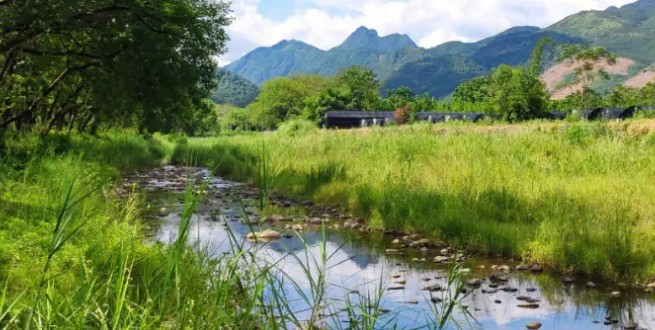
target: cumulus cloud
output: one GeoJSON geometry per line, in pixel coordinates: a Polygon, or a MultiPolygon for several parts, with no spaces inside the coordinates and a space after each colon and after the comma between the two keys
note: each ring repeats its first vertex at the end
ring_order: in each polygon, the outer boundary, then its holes
{"type": "Polygon", "coordinates": [[[287,17],[283,19],[273,19],[258,11],[260,1],[276,1],[274,0],[233,0],[232,5],[235,21],[227,30],[232,40],[228,44],[229,52],[219,59],[222,66],[239,58],[257,47],[270,46],[284,39],[297,39],[326,50],[338,45],[359,26],[365,26],[376,30],[382,35],[397,33],[407,34],[422,47],[432,47],[448,41],[457,40],[470,42],[491,36],[513,26],[528,25],[546,27],[567,16],[583,10],[604,9],[610,6],[622,6],[635,0],[462,0],[455,1],[449,0],[294,0],[303,4],[297,8],[289,8],[287,17]]]}

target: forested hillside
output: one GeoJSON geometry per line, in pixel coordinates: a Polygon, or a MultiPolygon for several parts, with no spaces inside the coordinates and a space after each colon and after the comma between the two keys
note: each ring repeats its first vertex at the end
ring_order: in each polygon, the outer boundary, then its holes
{"type": "Polygon", "coordinates": [[[620,8],[612,7],[602,11],[586,11],[570,16],[546,29],[535,27],[515,27],[494,36],[472,43],[450,42],[428,49],[420,48],[407,36],[398,34],[380,37],[376,31],[360,27],[340,45],[327,52],[299,41],[284,41],[272,47],[260,47],[225,68],[230,71],[241,75],[258,85],[273,78],[301,73],[335,74],[342,68],[352,66],[362,66],[373,70],[382,82],[384,89],[407,86],[416,94],[428,93],[435,97],[443,97],[449,95],[459,83],[488,73],[501,64],[517,65],[527,63],[529,56],[540,39],[550,37],[557,43],[586,43],[596,46],[601,46],[618,55],[634,60],[634,68],[624,77],[610,80],[603,89],[608,90],[613,86],[623,83],[655,60],[655,40],[652,36],[655,28],[655,0],[641,0],[620,8]]]}

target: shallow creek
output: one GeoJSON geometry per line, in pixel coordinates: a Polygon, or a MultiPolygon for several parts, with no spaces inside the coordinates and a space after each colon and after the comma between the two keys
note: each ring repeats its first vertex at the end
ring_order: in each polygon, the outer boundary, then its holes
{"type": "MultiPolygon", "coordinates": [[[[401,248],[414,242],[420,243],[420,237],[409,239],[402,234],[367,231],[333,209],[324,209],[308,203],[297,202],[287,199],[272,199],[272,211],[280,217],[268,217],[265,225],[252,227],[257,231],[271,228],[285,236],[268,243],[245,242],[245,249],[256,249],[258,257],[270,262],[277,262],[280,269],[288,274],[292,274],[302,290],[309,290],[309,283],[297,259],[289,256],[292,251],[303,258],[306,252],[318,258],[323,242],[322,219],[326,219],[325,244],[329,258],[327,262],[328,294],[329,301],[341,302],[346,295],[373,294],[383,285],[385,290],[381,301],[387,317],[401,329],[428,327],[435,319],[433,297],[441,297],[445,291],[431,292],[423,289],[437,284],[445,288],[449,265],[434,262],[435,257],[457,256],[457,251],[444,251],[447,247],[434,242],[401,248]],[[291,225],[302,226],[300,233],[305,241],[305,245],[292,229],[291,225]],[[287,218],[304,220],[290,222],[287,218]]],[[[638,329],[655,329],[655,294],[644,288],[629,288],[614,284],[597,283],[595,288],[590,288],[588,279],[564,279],[559,275],[546,272],[535,274],[529,270],[517,271],[519,264],[508,261],[459,255],[463,261],[463,281],[481,279],[480,285],[466,286],[469,293],[461,303],[467,309],[455,308],[454,318],[462,328],[497,329],[524,329],[533,322],[541,323],[541,329],[623,329],[638,325],[638,329]]],[[[256,207],[258,192],[254,188],[218,177],[213,177],[207,169],[168,166],[154,171],[128,174],[128,183],[137,183],[145,195],[149,206],[153,236],[158,242],[171,243],[177,238],[187,178],[206,185],[204,197],[192,219],[188,243],[207,249],[211,255],[218,256],[231,250],[229,231],[241,242],[252,231],[241,216],[246,213],[252,223],[259,220],[256,207]]]]}

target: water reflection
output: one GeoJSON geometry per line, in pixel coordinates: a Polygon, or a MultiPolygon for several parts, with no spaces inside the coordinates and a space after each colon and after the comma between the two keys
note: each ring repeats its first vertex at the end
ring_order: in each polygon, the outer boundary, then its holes
{"type": "MultiPolygon", "coordinates": [[[[330,256],[326,266],[329,282],[328,299],[332,304],[325,313],[339,315],[345,295],[358,293],[374,293],[383,285],[390,285],[392,274],[401,274],[405,281],[404,289],[383,292],[382,305],[389,310],[400,328],[416,328],[429,324],[433,318],[429,292],[422,289],[428,284],[438,283],[445,287],[446,266],[410,262],[412,256],[390,256],[383,253],[388,240],[385,235],[328,230],[323,234],[318,227],[310,228],[302,234],[304,241],[294,236],[266,244],[256,244],[246,241],[244,247],[255,250],[262,263],[275,263],[304,290],[309,291],[309,280],[304,274],[306,264],[302,263],[303,258],[290,258],[289,253],[319,257],[324,239],[326,252],[330,256]]],[[[620,298],[609,298],[613,287],[589,289],[582,282],[565,286],[557,276],[511,273],[506,285],[493,289],[486,278],[480,288],[473,290],[463,303],[476,320],[466,320],[462,311],[457,311],[455,318],[466,328],[499,329],[525,329],[528,323],[537,321],[543,324],[542,329],[607,329],[606,318],[618,322],[610,326],[619,329],[624,322],[635,321],[644,329],[655,329],[655,306],[652,295],[626,290],[620,298]],[[536,300],[538,308],[518,308],[522,301],[517,298],[536,300]]],[[[240,185],[221,179],[210,179],[212,191],[193,217],[189,237],[189,244],[205,249],[215,256],[232,251],[228,230],[241,240],[251,231],[241,220],[242,206],[236,201],[243,196],[234,192],[240,185]]],[[[152,205],[170,207],[170,212],[162,216],[155,233],[156,239],[163,243],[171,243],[176,239],[180,220],[180,181],[150,179],[142,178],[153,192],[148,195],[152,205]]],[[[490,274],[489,266],[479,270],[478,265],[488,265],[493,261],[479,260],[467,266],[473,269],[473,276],[483,278],[490,274]]],[[[290,298],[295,299],[299,310],[305,308],[299,296],[291,291],[290,298]]],[[[208,180],[209,172],[196,173],[197,177],[208,180]]],[[[281,224],[276,229],[284,232],[281,224]]]]}

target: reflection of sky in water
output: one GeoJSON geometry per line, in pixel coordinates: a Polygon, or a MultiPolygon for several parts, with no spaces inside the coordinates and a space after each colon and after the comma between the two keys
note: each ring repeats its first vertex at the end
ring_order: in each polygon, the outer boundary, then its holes
{"type": "MultiPolygon", "coordinates": [[[[508,285],[520,289],[515,293],[498,292],[493,294],[482,293],[479,289],[470,294],[464,302],[475,319],[470,327],[460,311],[455,317],[464,328],[503,329],[525,329],[527,323],[538,321],[543,324],[542,329],[609,329],[603,323],[607,310],[607,294],[603,291],[594,299],[588,291],[580,288],[581,293],[569,292],[562,289],[557,280],[552,280],[550,285],[539,285],[547,276],[535,277],[523,274],[514,274],[508,285]],[[538,309],[518,308],[517,296],[527,296],[540,300],[538,309]],[[537,288],[536,292],[528,292],[526,288],[537,288]]],[[[391,310],[401,328],[414,328],[426,323],[426,319],[432,318],[428,292],[421,289],[427,284],[438,283],[445,286],[445,279],[434,279],[446,275],[446,269],[415,268],[405,263],[397,265],[399,261],[373,252],[364,245],[352,242],[337,232],[330,231],[326,233],[326,255],[331,256],[327,263],[329,287],[328,294],[330,312],[336,312],[344,305],[340,302],[349,291],[356,290],[365,295],[368,291],[374,297],[382,280],[385,285],[391,285],[391,274],[402,274],[406,281],[405,290],[385,291],[382,303],[384,308],[391,310]],[[405,304],[410,300],[418,300],[418,304],[405,304]],[[423,278],[433,278],[428,283],[423,278]]],[[[302,243],[296,236],[267,244],[256,245],[245,242],[246,249],[257,249],[257,255],[263,262],[274,263],[308,293],[309,283],[299,262],[288,254],[293,252],[304,261],[306,256],[302,243]]],[[[231,246],[227,231],[220,222],[213,222],[203,215],[197,215],[193,217],[189,237],[189,243],[199,248],[207,249],[211,255],[219,255],[230,250],[231,246]]],[[[632,298],[631,308],[624,308],[622,318],[637,321],[642,328],[655,329],[655,305],[645,299],[632,298]]],[[[164,217],[156,233],[157,240],[168,244],[176,239],[180,219],[178,213],[174,212],[164,217]]],[[[322,236],[320,232],[309,232],[303,235],[309,247],[308,252],[318,260],[321,249],[322,236]]],[[[232,231],[240,241],[249,232],[249,228],[237,221],[226,221],[232,231]]],[[[237,208],[221,210],[221,214],[229,220],[236,219],[239,213],[237,208]]],[[[211,201],[209,209],[224,207],[220,201],[211,201]]],[[[289,297],[295,302],[298,294],[289,289],[289,297]]],[[[230,184],[220,184],[216,188],[227,188],[230,184]]],[[[441,297],[442,293],[437,291],[434,296],[441,297]]],[[[307,306],[298,305],[299,311],[307,306]]]]}

